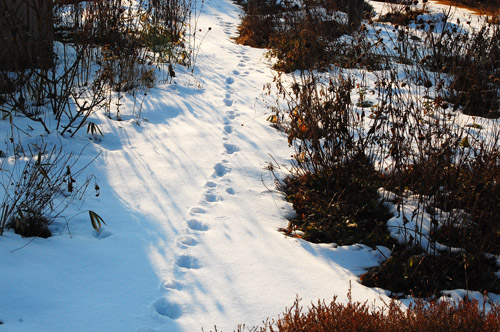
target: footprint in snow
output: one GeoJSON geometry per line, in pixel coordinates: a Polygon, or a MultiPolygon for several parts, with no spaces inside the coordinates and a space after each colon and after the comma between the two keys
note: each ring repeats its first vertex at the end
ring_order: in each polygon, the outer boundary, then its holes
{"type": "Polygon", "coordinates": [[[225,149],[227,154],[232,154],[238,151],[240,151],[239,150],[238,146],[234,145],[235,144],[230,144],[224,143],[224,147],[225,149]]]}
{"type": "Polygon", "coordinates": [[[217,184],[215,182],[211,181],[207,181],[205,184],[206,187],[211,188],[216,188],[217,186],[217,184]]]}
{"type": "Polygon", "coordinates": [[[233,104],[233,100],[231,99],[229,94],[225,96],[227,97],[223,99],[224,104],[228,107],[231,107],[233,104]]]}
{"type": "Polygon", "coordinates": [[[228,116],[229,119],[233,120],[238,116],[240,116],[233,110],[231,110],[227,112],[228,116]]]}
{"type": "Polygon", "coordinates": [[[226,192],[231,195],[235,195],[235,192],[233,188],[228,188],[227,187],[226,192]]]}
{"type": "Polygon", "coordinates": [[[190,210],[191,215],[201,214],[205,214],[206,212],[207,211],[200,207],[195,207],[190,210]]]}
{"type": "Polygon", "coordinates": [[[197,269],[201,267],[199,260],[195,257],[190,255],[181,255],[176,258],[175,264],[179,267],[187,269],[197,269]]]}
{"type": "Polygon", "coordinates": [[[240,75],[240,72],[237,70],[233,70],[233,74],[236,75],[240,75]]]}
{"type": "Polygon", "coordinates": [[[229,125],[225,125],[227,126],[224,126],[224,132],[227,134],[231,134],[233,131],[233,127],[229,125]]]}
{"type": "Polygon", "coordinates": [[[170,280],[165,280],[160,287],[166,290],[171,289],[181,290],[183,287],[182,283],[179,282],[179,281],[172,279],[168,279],[170,280]]]}
{"type": "Polygon", "coordinates": [[[152,308],[154,313],[158,314],[158,315],[167,317],[171,319],[177,319],[181,317],[182,315],[182,309],[181,305],[177,303],[171,302],[164,298],[157,298],[151,305],[152,308]]]}
{"type": "Polygon", "coordinates": [[[225,21],[224,22],[221,18],[220,22],[221,24],[222,25],[226,27],[232,27],[233,25],[233,23],[225,21]]]}
{"type": "Polygon", "coordinates": [[[191,219],[186,222],[189,228],[196,231],[206,231],[208,230],[208,226],[204,223],[196,219],[191,219]]]}
{"type": "Polygon", "coordinates": [[[195,238],[191,236],[185,235],[186,236],[182,236],[177,239],[177,242],[180,247],[185,248],[195,246],[199,243],[198,242],[195,238]]]}
{"type": "Polygon", "coordinates": [[[226,83],[229,85],[233,84],[234,83],[234,79],[231,77],[227,77],[226,79],[226,83]]]}
{"type": "Polygon", "coordinates": [[[222,163],[217,163],[214,167],[215,172],[215,176],[219,177],[223,177],[226,174],[231,171],[231,168],[228,167],[222,163]]]}
{"type": "Polygon", "coordinates": [[[205,200],[210,203],[215,203],[222,199],[217,195],[209,192],[205,194],[205,200]]]}

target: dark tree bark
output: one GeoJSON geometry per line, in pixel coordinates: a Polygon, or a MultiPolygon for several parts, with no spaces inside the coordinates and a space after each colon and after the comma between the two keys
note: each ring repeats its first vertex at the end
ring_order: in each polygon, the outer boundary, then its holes
{"type": "Polygon", "coordinates": [[[5,70],[18,70],[28,68],[33,68],[52,65],[53,57],[53,18],[52,16],[53,0],[0,0],[0,69],[5,70]]]}
{"type": "Polygon", "coordinates": [[[348,22],[349,28],[352,32],[353,31],[359,28],[360,26],[363,14],[363,0],[348,0],[348,22]]]}

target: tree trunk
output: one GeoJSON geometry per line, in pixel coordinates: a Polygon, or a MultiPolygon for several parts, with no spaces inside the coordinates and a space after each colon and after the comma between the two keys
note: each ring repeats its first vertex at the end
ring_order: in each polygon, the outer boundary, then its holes
{"type": "Polygon", "coordinates": [[[348,23],[350,31],[353,31],[359,28],[360,26],[363,14],[363,0],[348,0],[348,23]]]}
{"type": "Polygon", "coordinates": [[[28,68],[47,67],[53,65],[53,20],[52,16],[53,0],[0,0],[0,70],[20,70],[28,68]]]}

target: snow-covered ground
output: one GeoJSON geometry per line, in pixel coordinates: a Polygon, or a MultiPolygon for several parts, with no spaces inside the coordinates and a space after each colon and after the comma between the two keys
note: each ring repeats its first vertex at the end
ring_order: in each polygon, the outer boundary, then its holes
{"type": "MultiPolygon", "coordinates": [[[[159,85],[148,92],[143,104],[141,118],[135,118],[131,96],[124,96],[120,122],[101,113],[93,117],[105,135],[100,142],[91,142],[83,129],[75,138],[48,136],[35,123],[15,118],[18,127],[31,135],[30,141],[62,142],[65,150],[77,153],[87,145],[80,160],[82,165],[99,155],[86,171],[97,176],[101,192],[98,198],[90,193],[84,203],[65,211],[70,231],[62,218],[52,225],[53,238],[24,239],[10,231],[0,237],[0,322],[0,331],[47,332],[54,331],[138,331],[208,331],[217,325],[218,330],[231,331],[239,324],[257,325],[268,317],[276,317],[299,296],[305,306],[320,299],[331,300],[335,294],[344,301],[351,286],[354,301],[386,299],[382,292],[358,284],[358,275],[384,258],[379,252],[360,246],[334,248],[330,245],[317,245],[284,236],[276,230],[287,225],[286,217],[294,212],[274,188],[273,178],[266,168],[272,158],[286,166],[292,152],[284,136],[270,126],[266,119],[269,115],[262,86],[272,80],[272,73],[263,51],[235,44],[229,37],[235,36],[240,10],[229,0],[206,0],[198,24],[204,34],[211,27],[201,46],[193,76],[179,68],[174,83],[159,85]],[[93,230],[86,211],[90,209],[101,215],[107,224],[99,235],[93,230]]],[[[9,131],[9,121],[0,121],[2,132],[9,131]]]]}
{"type": "MultiPolygon", "coordinates": [[[[293,215],[292,208],[275,189],[274,180],[267,168],[272,160],[286,167],[294,152],[284,135],[272,128],[266,120],[272,98],[264,94],[263,85],[272,81],[273,75],[263,51],[235,44],[230,38],[236,36],[240,11],[230,0],[206,0],[197,25],[206,36],[202,42],[193,76],[186,68],[176,67],[176,78],[170,84],[161,84],[147,92],[138,118],[137,103],[127,94],[121,102],[121,121],[96,112],[92,121],[98,124],[105,137],[91,141],[83,129],[73,138],[48,135],[34,123],[15,117],[16,126],[28,135],[26,142],[62,143],[66,151],[78,154],[84,149],[80,162],[83,166],[97,156],[86,172],[95,174],[101,192],[97,198],[89,192],[83,204],[73,206],[51,226],[53,238],[24,239],[10,230],[0,237],[0,331],[17,332],[103,331],[110,332],[197,331],[214,329],[231,331],[241,324],[251,327],[270,317],[275,318],[298,297],[307,305],[320,299],[346,301],[349,290],[353,300],[372,303],[389,300],[384,291],[363,287],[357,279],[367,268],[378,264],[389,253],[381,247],[379,251],[360,245],[338,247],[328,244],[312,244],[299,239],[286,237],[277,228],[288,226],[287,217],[293,215]],[[93,210],[103,217],[107,225],[98,234],[92,229],[86,210],[93,210]]],[[[7,120],[0,122],[1,132],[8,132],[10,126],[7,120]]]]}

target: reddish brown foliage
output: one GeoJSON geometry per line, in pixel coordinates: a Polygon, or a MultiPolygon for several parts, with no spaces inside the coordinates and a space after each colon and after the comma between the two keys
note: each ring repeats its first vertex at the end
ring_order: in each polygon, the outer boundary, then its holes
{"type": "Polygon", "coordinates": [[[485,311],[484,306],[474,302],[461,302],[456,306],[446,302],[426,302],[419,300],[407,310],[401,309],[395,302],[391,302],[386,308],[382,309],[370,306],[366,303],[352,302],[350,301],[346,304],[338,303],[335,296],[333,300],[329,305],[322,301],[312,305],[307,312],[302,312],[302,308],[299,304],[300,299],[296,300],[293,306],[285,311],[281,317],[276,320],[267,321],[264,326],[255,331],[262,332],[295,332],[299,331],[316,332],[332,332],[336,331],[349,332],[357,332],[368,331],[373,332],[410,331],[431,331],[435,332],[444,331],[464,332],[473,331],[500,331],[500,309],[494,305],[490,311],[485,311]]]}

